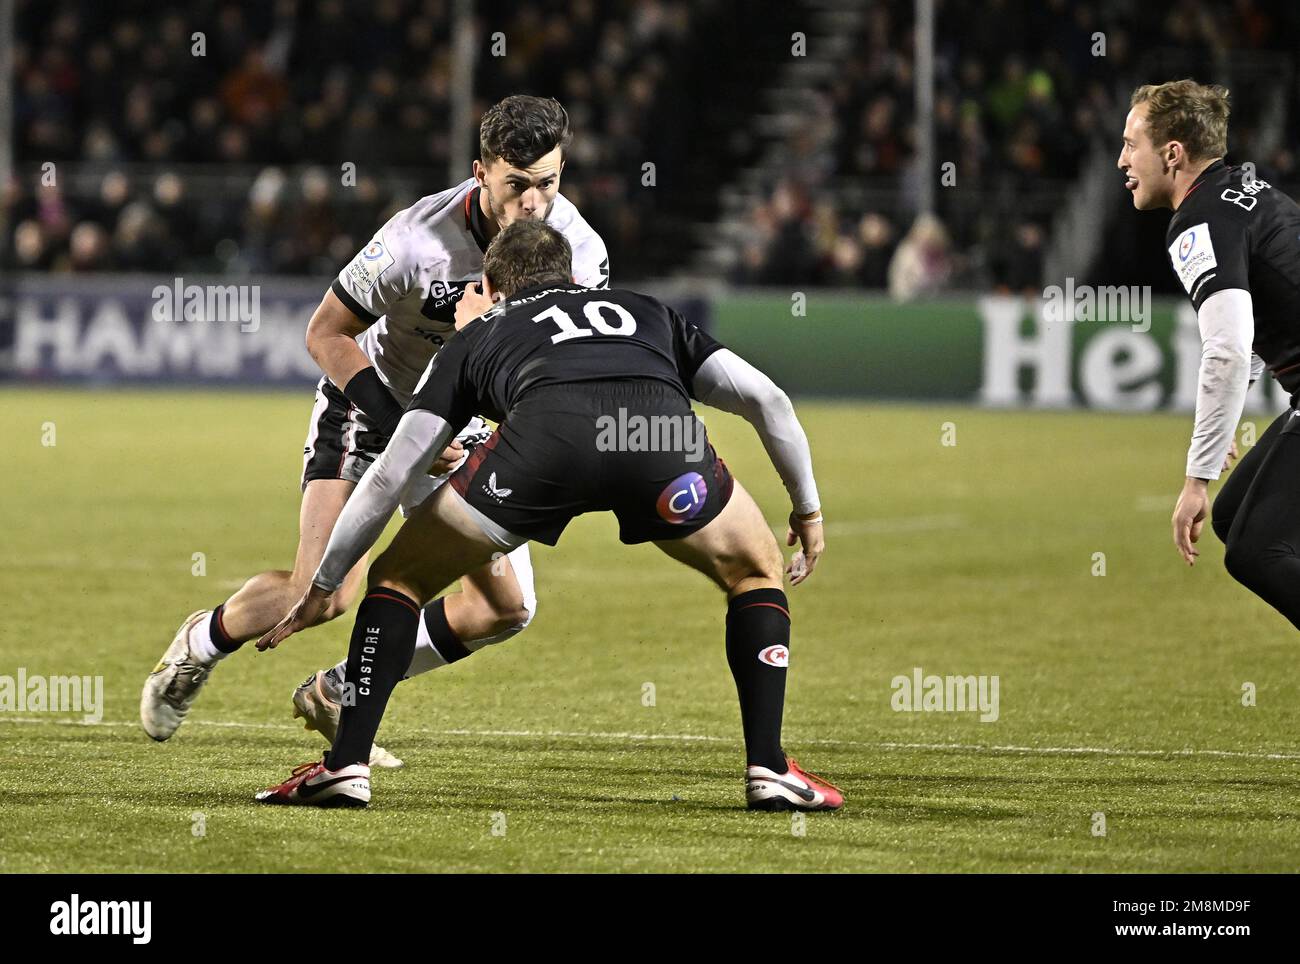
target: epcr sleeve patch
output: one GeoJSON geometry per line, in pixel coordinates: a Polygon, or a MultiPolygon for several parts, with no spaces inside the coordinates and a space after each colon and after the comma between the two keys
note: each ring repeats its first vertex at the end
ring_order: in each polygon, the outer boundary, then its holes
{"type": "Polygon", "coordinates": [[[1217,262],[1208,224],[1203,222],[1188,228],[1182,232],[1168,249],[1173,267],[1185,289],[1190,295],[1195,281],[1207,271],[1216,267],[1217,262]]]}

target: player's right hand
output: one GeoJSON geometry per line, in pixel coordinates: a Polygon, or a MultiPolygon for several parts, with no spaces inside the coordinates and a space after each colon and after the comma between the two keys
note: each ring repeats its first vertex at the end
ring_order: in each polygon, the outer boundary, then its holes
{"type": "Polygon", "coordinates": [[[427,474],[435,477],[445,475],[454,469],[464,458],[467,450],[459,440],[454,440],[430,466],[427,474]]]}
{"type": "Polygon", "coordinates": [[[1193,546],[1199,540],[1209,507],[1207,484],[1204,480],[1188,478],[1177,502],[1172,518],[1173,538],[1176,548],[1189,566],[1193,565],[1199,553],[1193,546]]]}
{"type": "Polygon", "coordinates": [[[302,598],[277,626],[261,637],[255,647],[260,651],[273,649],[290,636],[317,623],[326,610],[332,593],[319,588],[313,582],[302,598]]]}
{"type": "Polygon", "coordinates": [[[458,332],[472,321],[488,311],[494,306],[494,300],[483,293],[479,283],[474,282],[467,285],[461,298],[457,301],[454,314],[454,322],[455,328],[458,332]]]}
{"type": "Polygon", "coordinates": [[[793,586],[799,584],[810,576],[820,556],[824,550],[824,531],[821,512],[817,511],[802,518],[793,511],[790,516],[787,537],[787,546],[795,546],[797,541],[801,546],[793,555],[785,571],[793,586]]]}

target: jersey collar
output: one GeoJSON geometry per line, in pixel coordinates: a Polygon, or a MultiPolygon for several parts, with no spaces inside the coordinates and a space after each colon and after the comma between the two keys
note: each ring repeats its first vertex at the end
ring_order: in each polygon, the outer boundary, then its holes
{"type": "Polygon", "coordinates": [[[482,252],[486,252],[489,242],[487,235],[487,229],[481,209],[479,199],[481,188],[476,186],[466,197],[465,206],[465,215],[466,227],[470,232],[475,242],[482,252]]]}
{"type": "Polygon", "coordinates": [[[1212,174],[1226,168],[1226,162],[1221,157],[1204,169],[1197,177],[1180,202],[1180,207],[1212,174]]]}
{"type": "Polygon", "coordinates": [[[550,289],[564,289],[578,291],[587,291],[586,287],[574,281],[567,282],[553,281],[535,285],[516,291],[508,301],[513,301],[539,291],[550,289]]]}

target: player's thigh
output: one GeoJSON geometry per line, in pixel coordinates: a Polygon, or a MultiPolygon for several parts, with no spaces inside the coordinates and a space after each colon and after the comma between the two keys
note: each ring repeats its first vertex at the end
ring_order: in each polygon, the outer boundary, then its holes
{"type": "Polygon", "coordinates": [[[1295,497],[1300,484],[1300,424],[1289,418],[1281,431],[1265,453],[1235,514],[1227,540],[1228,556],[1229,566],[1272,546],[1283,545],[1289,547],[1300,545],[1300,500],[1295,497]]]}
{"type": "Polygon", "coordinates": [[[369,586],[387,586],[403,591],[423,605],[457,579],[491,562],[499,547],[487,537],[467,512],[450,486],[444,485],[431,497],[423,502],[404,523],[390,545],[376,560],[369,573],[369,586]]]}
{"type": "Polygon", "coordinates": [[[1235,518],[1238,514],[1259,471],[1286,423],[1292,417],[1289,409],[1272,422],[1245,455],[1229,473],[1214,501],[1211,514],[1211,523],[1216,533],[1225,541],[1235,518]]]}
{"type": "MultiPolygon", "coordinates": [[[[701,529],[681,539],[657,541],[656,545],[671,557],[701,572],[726,591],[731,592],[743,582],[764,581],[780,588],[784,561],[780,549],[757,504],[739,482],[735,481],[731,497],[718,516],[701,529]]],[[[759,588],[755,583],[747,588],[759,588]]]]}
{"type": "Polygon", "coordinates": [[[517,613],[535,606],[530,559],[528,555],[528,546],[524,545],[508,554],[499,554],[501,550],[494,550],[492,561],[464,575],[461,579],[461,588],[466,601],[498,613],[517,613]]]}

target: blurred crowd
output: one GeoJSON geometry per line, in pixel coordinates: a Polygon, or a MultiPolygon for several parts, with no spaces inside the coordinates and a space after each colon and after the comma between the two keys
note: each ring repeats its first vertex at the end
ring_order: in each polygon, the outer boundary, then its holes
{"type": "MultiPolygon", "coordinates": [[[[394,211],[461,178],[449,180],[452,0],[374,0],[360,8],[344,0],[123,0],[106,5],[59,0],[18,0],[14,87],[16,177],[1,190],[9,261],[23,269],[333,274],[394,211]]],[[[1173,9],[1124,0],[936,0],[935,158],[950,168],[931,217],[918,218],[912,0],[881,0],[868,5],[849,60],[814,91],[814,103],[782,145],[783,161],[745,217],[731,278],[739,283],[865,286],[907,295],[956,286],[1021,290],[1038,287],[1053,218],[1092,145],[1118,146],[1115,122],[1142,71],[1204,77],[1220,51],[1278,49],[1294,38],[1296,11],[1257,0],[1186,0],[1173,9]]],[[[709,203],[730,171],[722,137],[711,141],[712,161],[688,143],[689,117],[709,116],[715,133],[753,113],[700,96],[700,90],[737,90],[737,62],[750,42],[726,0],[476,0],[475,115],[509,92],[553,92],[566,104],[577,132],[562,188],[606,239],[620,279],[665,268],[649,256],[698,223],[700,211],[654,208],[639,182],[645,158],[655,157],[709,203]],[[718,24],[733,23],[739,54],[714,34],[718,24]],[[507,45],[506,57],[491,55],[497,33],[507,45]]],[[[1234,96],[1233,142],[1251,137],[1250,97],[1234,96]]],[[[1283,145],[1270,158],[1275,170],[1295,172],[1294,151],[1283,145]]],[[[1285,141],[1300,144],[1300,109],[1291,107],[1285,141]]],[[[786,30],[774,12],[768,32],[786,30]]]]}
{"type": "MultiPolygon", "coordinates": [[[[15,79],[15,154],[25,176],[5,186],[3,197],[13,257],[21,268],[80,271],[145,269],[333,273],[394,211],[449,184],[451,48],[449,0],[374,0],[361,18],[346,0],[309,0],[84,3],[73,0],[19,0],[15,79]]],[[[502,96],[515,92],[554,91],[568,109],[577,132],[562,190],[604,234],[614,256],[635,246],[638,196],[616,172],[640,172],[647,139],[670,99],[661,95],[690,30],[692,5],[683,0],[530,0],[524,3],[479,0],[475,6],[479,50],[474,117],[502,96]],[[492,57],[493,34],[504,35],[505,57],[492,57]]]]}
{"type": "MultiPolygon", "coordinates": [[[[912,0],[888,0],[870,5],[852,63],[816,91],[816,106],[785,144],[784,162],[771,190],[748,212],[748,229],[732,278],[738,282],[886,287],[900,297],[955,286],[1017,290],[1039,288],[1050,223],[1093,144],[1119,149],[1118,127],[1132,87],[1152,79],[1139,73],[1139,54],[1158,49],[1161,79],[1205,75],[1223,49],[1284,49],[1296,36],[1281,25],[1296,14],[1250,0],[1228,3],[1188,0],[1172,8],[1120,0],[1021,2],[1010,0],[938,0],[935,29],[935,160],[949,165],[955,191],[936,189],[934,217],[918,218],[912,0]]],[[[1249,98],[1236,91],[1232,132],[1234,145],[1249,138],[1249,98]]],[[[1283,148],[1271,159],[1274,169],[1294,170],[1293,153],[1283,148]]],[[[1300,124],[1300,111],[1291,109],[1292,124],[1300,124]]]]}

